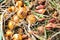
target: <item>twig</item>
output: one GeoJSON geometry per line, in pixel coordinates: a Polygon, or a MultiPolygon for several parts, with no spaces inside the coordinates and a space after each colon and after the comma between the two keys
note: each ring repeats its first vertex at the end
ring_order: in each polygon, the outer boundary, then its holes
{"type": "Polygon", "coordinates": [[[31,36],[32,40],[36,40],[36,38],[32,35],[31,34],[32,38],[31,36]]]}
{"type": "Polygon", "coordinates": [[[51,39],[57,35],[60,34],[60,31],[58,32],[53,35],[52,35],[50,39],[51,39]]]}
{"type": "Polygon", "coordinates": [[[39,36],[33,33],[34,36],[41,40],[44,40],[45,38],[39,36]]]}
{"type": "Polygon", "coordinates": [[[30,35],[24,27],[25,32],[28,36],[29,38],[30,36],[30,35]]]}
{"type": "Polygon", "coordinates": [[[44,40],[46,40],[47,36],[46,32],[46,28],[44,26],[44,30],[45,38],[44,40]]]}

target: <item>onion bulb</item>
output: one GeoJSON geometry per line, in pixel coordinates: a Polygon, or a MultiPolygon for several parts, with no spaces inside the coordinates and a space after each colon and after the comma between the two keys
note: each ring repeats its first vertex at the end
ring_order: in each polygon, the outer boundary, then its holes
{"type": "Polygon", "coordinates": [[[14,27],[14,22],[13,21],[9,21],[8,24],[8,28],[12,30],[14,27]]]}

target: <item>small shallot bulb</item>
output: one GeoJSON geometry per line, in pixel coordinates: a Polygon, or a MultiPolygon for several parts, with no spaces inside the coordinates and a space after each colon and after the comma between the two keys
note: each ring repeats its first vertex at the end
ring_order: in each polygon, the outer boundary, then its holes
{"type": "Polygon", "coordinates": [[[31,22],[29,23],[32,24],[36,22],[36,17],[34,15],[31,15],[27,16],[27,21],[31,22]]]}
{"type": "Polygon", "coordinates": [[[9,21],[8,23],[8,27],[11,31],[14,27],[14,22],[13,21],[9,21]]]}
{"type": "Polygon", "coordinates": [[[17,9],[13,6],[12,6],[7,9],[9,13],[10,12],[15,12],[16,10],[17,9]]]}
{"type": "Polygon", "coordinates": [[[17,12],[17,16],[22,19],[25,18],[26,18],[27,14],[26,12],[26,8],[22,8],[17,12]]]}
{"type": "Polygon", "coordinates": [[[50,23],[45,26],[47,30],[51,30],[52,29],[51,25],[53,24],[50,23]]]}
{"type": "Polygon", "coordinates": [[[17,16],[20,18],[24,18],[22,14],[23,10],[22,7],[21,9],[17,11],[17,16]]]}
{"type": "Polygon", "coordinates": [[[16,7],[19,8],[23,5],[22,1],[17,1],[16,3],[16,7]]]}
{"type": "Polygon", "coordinates": [[[38,9],[40,10],[35,10],[35,12],[42,14],[44,14],[46,10],[44,9],[38,9]]]}
{"type": "Polygon", "coordinates": [[[45,8],[45,5],[40,5],[35,8],[37,9],[41,9],[45,8]]]}
{"type": "Polygon", "coordinates": [[[40,32],[38,33],[44,33],[44,27],[42,26],[40,27],[39,27],[36,29],[40,32]]]}
{"type": "Polygon", "coordinates": [[[53,23],[57,20],[54,18],[53,18],[48,21],[52,23],[53,23]]]}
{"type": "Polygon", "coordinates": [[[13,16],[13,21],[17,23],[18,21],[19,23],[19,17],[16,15],[13,16]]]}
{"type": "Polygon", "coordinates": [[[52,28],[56,28],[56,24],[52,23],[49,23],[45,26],[47,30],[51,30],[52,28]]]}
{"type": "Polygon", "coordinates": [[[12,34],[13,34],[11,30],[7,30],[6,35],[7,36],[12,36],[12,34]]]}
{"type": "Polygon", "coordinates": [[[29,11],[28,7],[24,5],[23,10],[24,13],[28,13],[26,12],[29,11]]]}
{"type": "Polygon", "coordinates": [[[57,18],[59,14],[55,11],[53,15],[52,16],[53,18],[57,18]]]}
{"type": "Polygon", "coordinates": [[[19,34],[14,34],[12,38],[14,40],[22,40],[22,36],[19,34]]]}

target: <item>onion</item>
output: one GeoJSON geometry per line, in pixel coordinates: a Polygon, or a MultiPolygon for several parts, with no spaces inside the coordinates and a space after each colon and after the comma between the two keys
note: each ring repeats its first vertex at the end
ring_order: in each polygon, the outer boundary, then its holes
{"type": "Polygon", "coordinates": [[[38,9],[40,10],[35,10],[35,12],[42,14],[44,14],[46,10],[44,9],[38,9]]]}
{"type": "Polygon", "coordinates": [[[13,16],[13,21],[17,23],[18,21],[19,23],[19,17],[16,15],[13,16]]]}
{"type": "Polygon", "coordinates": [[[30,24],[32,24],[36,22],[36,17],[34,15],[30,15],[28,16],[27,17],[27,21],[30,21],[30,24]]]}
{"type": "Polygon", "coordinates": [[[6,35],[7,36],[11,36],[13,34],[11,30],[7,30],[6,35]]]}
{"type": "Polygon", "coordinates": [[[42,27],[38,27],[37,29],[39,32],[40,33],[44,33],[44,27],[40,26],[42,27]]]}
{"type": "Polygon", "coordinates": [[[19,34],[14,34],[12,38],[14,40],[22,40],[22,36],[19,34]]]}
{"type": "Polygon", "coordinates": [[[48,21],[54,23],[56,20],[57,19],[53,18],[48,21]]]}
{"type": "Polygon", "coordinates": [[[16,10],[17,9],[13,6],[9,7],[7,10],[10,12],[15,12],[16,10]]]}
{"type": "Polygon", "coordinates": [[[19,8],[23,5],[22,1],[17,1],[16,3],[16,7],[19,8]]]}
{"type": "Polygon", "coordinates": [[[12,30],[14,27],[14,22],[13,21],[9,21],[8,26],[8,28],[12,30]]]}
{"type": "Polygon", "coordinates": [[[51,30],[52,28],[56,28],[56,24],[52,23],[50,23],[45,26],[47,30],[51,30]]]}
{"type": "Polygon", "coordinates": [[[42,9],[46,7],[44,5],[40,5],[35,8],[37,9],[42,9]]]}

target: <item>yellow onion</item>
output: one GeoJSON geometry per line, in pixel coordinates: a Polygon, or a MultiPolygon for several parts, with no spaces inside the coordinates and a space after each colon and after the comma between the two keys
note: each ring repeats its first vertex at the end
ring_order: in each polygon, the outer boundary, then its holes
{"type": "Polygon", "coordinates": [[[7,9],[9,13],[10,12],[15,12],[17,10],[16,7],[12,6],[7,9]]]}
{"type": "Polygon", "coordinates": [[[11,36],[13,34],[11,30],[7,30],[6,35],[7,36],[11,36]]]}
{"type": "Polygon", "coordinates": [[[12,38],[14,40],[22,40],[22,35],[18,34],[14,34],[12,38]]]}
{"type": "Polygon", "coordinates": [[[27,16],[27,21],[31,22],[29,23],[32,24],[36,22],[36,17],[34,15],[31,15],[27,16]]]}
{"type": "Polygon", "coordinates": [[[13,21],[17,23],[18,21],[19,23],[19,17],[16,15],[13,16],[13,21]]]}
{"type": "Polygon", "coordinates": [[[26,8],[21,8],[17,13],[17,14],[19,17],[19,18],[23,19],[21,18],[26,18],[27,14],[26,10],[27,12],[26,8]]]}
{"type": "Polygon", "coordinates": [[[22,1],[17,1],[16,3],[16,7],[19,8],[23,5],[22,1]]]}
{"type": "Polygon", "coordinates": [[[13,21],[9,21],[8,24],[8,28],[12,30],[14,27],[14,22],[13,21]]]}

